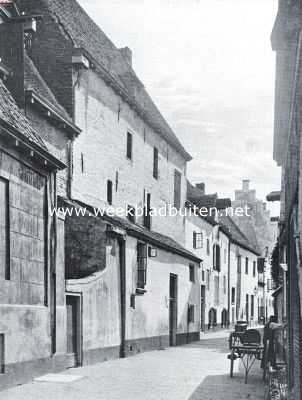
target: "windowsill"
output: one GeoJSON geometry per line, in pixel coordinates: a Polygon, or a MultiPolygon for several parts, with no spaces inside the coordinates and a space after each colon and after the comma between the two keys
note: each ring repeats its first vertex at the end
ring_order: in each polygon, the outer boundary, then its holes
{"type": "Polygon", "coordinates": [[[148,291],[146,289],[140,288],[136,288],[136,295],[143,295],[148,291]]]}

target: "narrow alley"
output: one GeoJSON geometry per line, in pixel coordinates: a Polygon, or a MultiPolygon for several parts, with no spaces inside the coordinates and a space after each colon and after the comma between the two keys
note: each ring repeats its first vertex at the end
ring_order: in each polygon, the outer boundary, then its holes
{"type": "Polygon", "coordinates": [[[233,400],[237,399],[262,400],[264,396],[264,389],[259,362],[255,364],[249,377],[248,384],[244,384],[244,375],[240,361],[236,361],[233,380],[229,377],[228,342],[226,332],[205,335],[201,341],[184,346],[144,353],[130,358],[116,360],[77,369],[71,369],[58,374],[66,381],[66,375],[80,377],[72,382],[51,382],[36,381],[1,392],[1,400],[89,400],[115,400],[119,399],[128,400],[216,400],[233,400]]]}

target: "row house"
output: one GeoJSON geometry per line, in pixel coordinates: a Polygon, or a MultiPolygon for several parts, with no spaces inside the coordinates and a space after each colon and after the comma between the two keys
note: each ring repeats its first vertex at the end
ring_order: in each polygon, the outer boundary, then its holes
{"type": "Polygon", "coordinates": [[[276,54],[275,120],[274,137],[274,159],[281,168],[281,194],[272,193],[269,197],[273,200],[281,200],[278,244],[274,253],[272,270],[276,287],[275,296],[275,308],[278,313],[279,322],[287,322],[287,327],[279,337],[279,349],[283,348],[278,355],[287,364],[290,398],[300,400],[302,395],[302,366],[301,362],[302,342],[301,325],[302,321],[301,306],[302,287],[301,282],[301,253],[302,237],[301,212],[302,208],[301,195],[301,98],[302,91],[301,70],[302,7],[300,2],[295,0],[289,1],[280,0],[278,12],[272,34],[272,46],[276,54]]]}
{"type": "MultiPolygon", "coordinates": [[[[66,113],[77,132],[67,144],[66,191],[58,193],[57,206],[72,213],[59,213],[60,229],[57,252],[61,254],[65,265],[65,295],[62,301],[64,311],[57,320],[56,330],[65,325],[64,343],[56,351],[66,355],[68,364],[76,366],[134,354],[143,351],[187,343],[200,338],[200,286],[198,282],[200,258],[182,246],[185,235],[185,221],[183,216],[169,217],[164,211],[171,205],[177,210],[184,210],[186,197],[186,163],[191,159],[154,104],[132,68],[131,51],[127,48],[118,50],[75,0],[17,1],[21,15],[35,15],[35,30],[27,39],[26,54],[48,89],[66,113]],[[123,216],[105,214],[101,217],[94,214],[95,207],[120,207],[128,212],[123,216]],[[164,210],[160,216],[153,215],[152,210],[164,210]],[[77,213],[85,209],[85,215],[77,213]]],[[[57,285],[62,285],[62,280],[57,277],[57,285]]]]}
{"type": "Polygon", "coordinates": [[[56,178],[66,166],[63,160],[52,152],[43,138],[41,130],[31,123],[24,113],[25,103],[22,108],[15,101],[16,90],[21,90],[21,80],[13,79],[13,68],[11,55],[15,56],[15,62],[19,64],[21,53],[17,56],[14,38],[19,37],[19,49],[24,48],[22,35],[23,21],[16,19],[10,26],[10,34],[6,29],[5,22],[10,16],[7,10],[4,14],[0,8],[0,46],[1,52],[0,75],[0,202],[1,217],[0,228],[1,233],[0,304],[0,386],[4,387],[12,382],[22,382],[32,373],[28,370],[39,370],[51,368],[54,362],[51,358],[55,341],[52,328],[55,324],[56,312],[55,303],[64,297],[64,284],[55,294],[53,276],[56,264],[56,222],[49,212],[48,204],[56,204],[56,178]],[[7,48],[3,48],[6,41],[7,48]]]}
{"type": "Polygon", "coordinates": [[[239,320],[246,320],[251,325],[258,324],[258,314],[260,298],[260,292],[258,288],[258,260],[259,254],[257,250],[245,236],[231,217],[226,215],[225,210],[231,206],[231,199],[219,199],[217,194],[205,195],[205,184],[197,184],[195,188],[188,182],[188,199],[187,206],[189,210],[193,208],[199,210],[201,215],[189,214],[186,220],[186,247],[202,259],[200,273],[201,295],[201,329],[205,331],[215,328],[225,328],[239,320]]]}

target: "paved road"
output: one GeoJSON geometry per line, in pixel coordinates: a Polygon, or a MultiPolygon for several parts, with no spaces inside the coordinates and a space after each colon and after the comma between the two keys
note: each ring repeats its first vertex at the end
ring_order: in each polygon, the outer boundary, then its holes
{"type": "Polygon", "coordinates": [[[245,400],[263,400],[264,391],[259,363],[255,365],[248,384],[244,385],[244,377],[238,361],[235,366],[235,377],[231,380],[228,375],[229,369],[229,363],[227,359],[228,347],[226,333],[219,333],[215,335],[205,335],[200,342],[185,346],[141,354],[130,358],[111,361],[91,366],[65,371],[60,375],[82,375],[82,379],[69,383],[34,382],[7,390],[0,393],[1,400],[137,400],[245,400]]]}

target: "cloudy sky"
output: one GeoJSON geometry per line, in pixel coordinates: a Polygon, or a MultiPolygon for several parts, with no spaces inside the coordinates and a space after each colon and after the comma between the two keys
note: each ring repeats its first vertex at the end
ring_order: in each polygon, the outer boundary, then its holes
{"type": "Polygon", "coordinates": [[[117,47],[129,46],[132,50],[134,69],[168,121],[194,159],[188,166],[188,175],[192,182],[206,182],[207,192],[217,192],[222,196],[233,196],[234,189],[240,188],[242,178],[250,179],[260,198],[272,190],[279,189],[279,171],[272,159],[273,125],[274,67],[275,58],[270,46],[270,35],[276,13],[276,0],[79,0],[82,5],[101,27],[117,47]]]}

